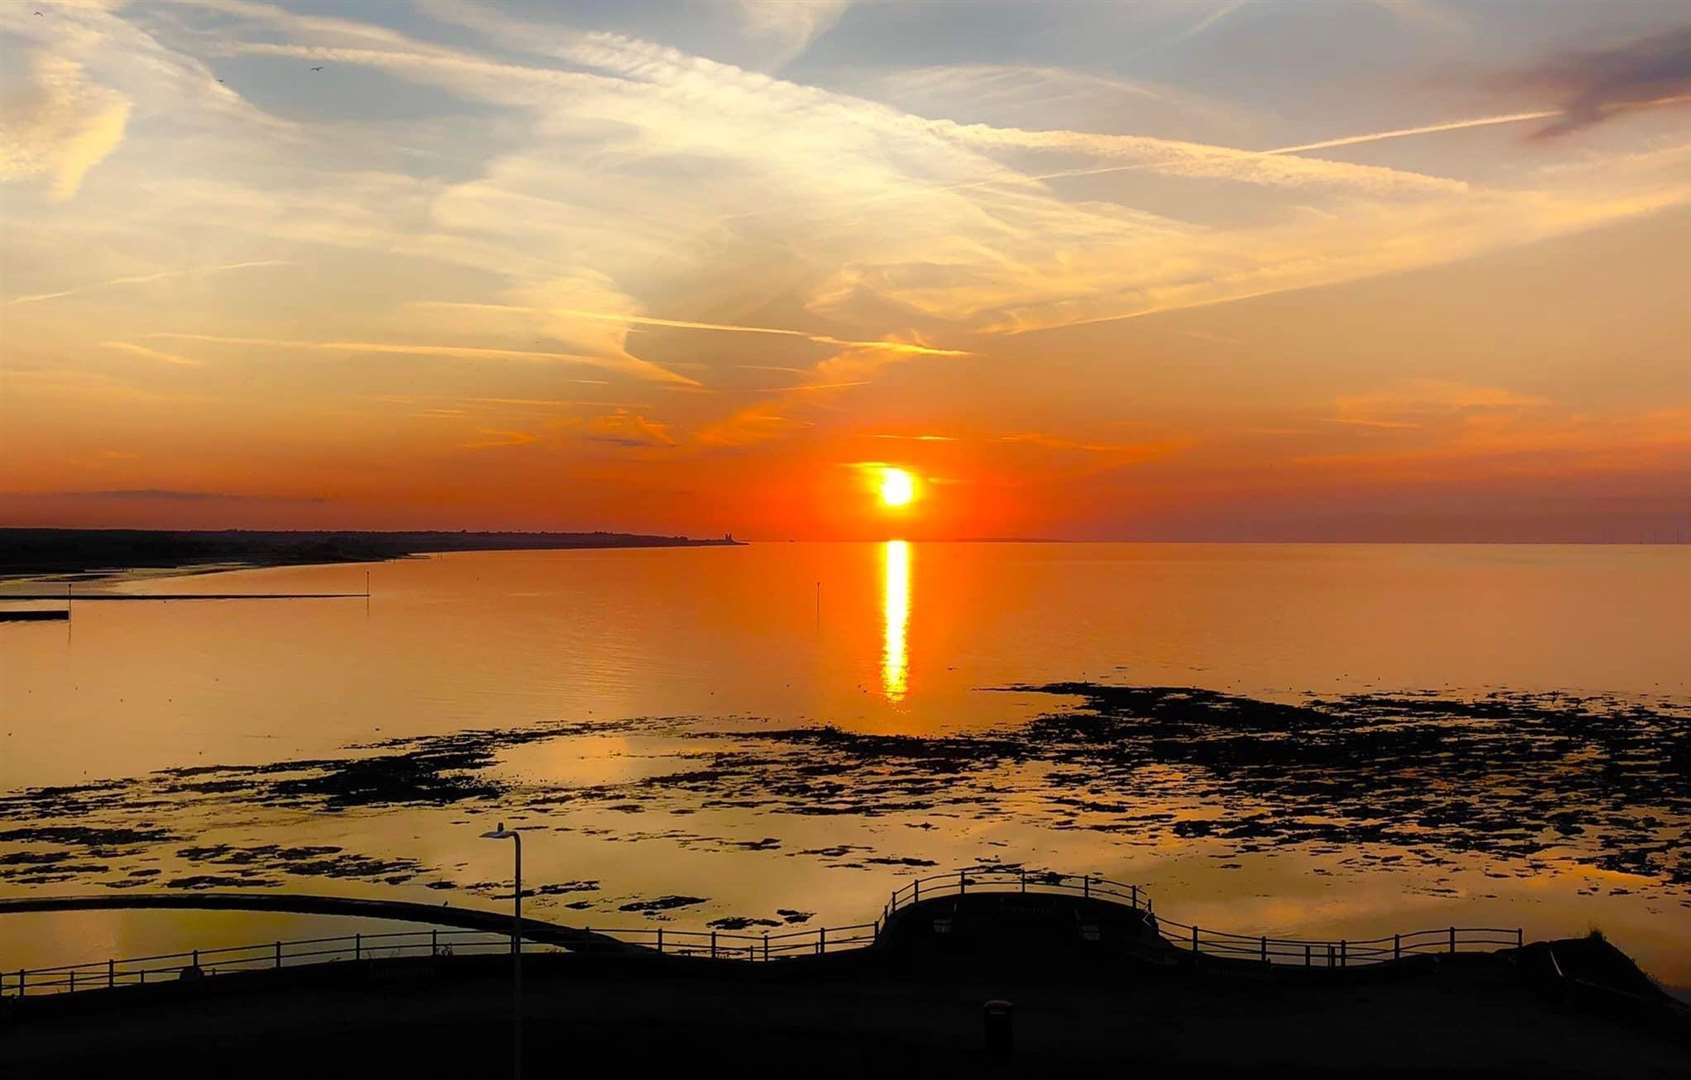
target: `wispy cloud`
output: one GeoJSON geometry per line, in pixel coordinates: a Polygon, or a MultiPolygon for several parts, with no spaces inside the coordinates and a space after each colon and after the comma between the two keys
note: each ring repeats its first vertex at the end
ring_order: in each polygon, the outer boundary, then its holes
{"type": "Polygon", "coordinates": [[[329,498],[318,496],[298,496],[158,488],[136,488],[128,489],[32,491],[4,493],[10,496],[58,499],[127,502],[206,503],[284,503],[317,504],[329,502],[329,498]]]}
{"type": "Polygon", "coordinates": [[[778,69],[798,56],[815,40],[832,27],[852,4],[853,0],[731,0],[739,11],[743,25],[769,52],[769,68],[778,69]]]}
{"type": "Polygon", "coordinates": [[[676,442],[667,425],[628,409],[618,409],[613,412],[592,419],[583,424],[581,429],[588,440],[626,447],[639,447],[674,446],[676,442]]]}
{"type": "Polygon", "coordinates": [[[465,449],[492,449],[530,445],[539,441],[539,436],[526,431],[493,429],[479,429],[480,438],[460,445],[465,449]]]}
{"type": "Polygon", "coordinates": [[[1596,124],[1617,113],[1641,107],[1669,104],[1691,104],[1691,24],[1668,32],[1646,36],[1619,47],[1571,52],[1554,58],[1520,75],[1519,81],[1530,86],[1547,87],[1566,96],[1558,119],[1538,133],[1542,137],[1567,134],[1596,124]]]}
{"type": "Polygon", "coordinates": [[[28,65],[31,83],[23,93],[11,93],[0,99],[0,180],[12,180],[44,174],[50,177],[49,197],[62,202],[74,196],[88,171],[115,150],[122,141],[133,104],[126,96],[87,80],[82,65],[66,57],[37,53],[28,65]]]}

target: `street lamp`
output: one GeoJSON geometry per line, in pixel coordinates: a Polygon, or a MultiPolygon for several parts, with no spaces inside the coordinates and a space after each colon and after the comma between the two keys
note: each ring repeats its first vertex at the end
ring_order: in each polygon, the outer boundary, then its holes
{"type": "Polygon", "coordinates": [[[522,853],[520,834],[517,830],[507,830],[502,821],[496,830],[481,834],[481,838],[498,840],[511,839],[514,844],[514,912],[511,936],[513,962],[513,1080],[521,1080],[523,1052],[522,1017],[521,906],[522,891],[521,876],[522,853]]]}

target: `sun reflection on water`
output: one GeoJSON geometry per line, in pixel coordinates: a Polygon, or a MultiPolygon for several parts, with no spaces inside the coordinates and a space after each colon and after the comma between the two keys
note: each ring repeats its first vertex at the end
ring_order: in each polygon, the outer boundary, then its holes
{"type": "Polygon", "coordinates": [[[883,688],[887,697],[894,701],[902,700],[908,690],[908,662],[907,631],[909,618],[911,549],[908,541],[894,540],[885,542],[883,549],[884,567],[883,588],[884,638],[882,665],[883,688]]]}

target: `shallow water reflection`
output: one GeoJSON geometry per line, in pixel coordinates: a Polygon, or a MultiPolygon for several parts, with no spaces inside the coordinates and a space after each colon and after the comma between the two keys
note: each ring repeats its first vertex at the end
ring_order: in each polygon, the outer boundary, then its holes
{"type": "Polygon", "coordinates": [[[911,570],[911,545],[905,540],[891,540],[883,545],[883,593],[884,641],[882,665],[882,689],[889,699],[900,702],[908,689],[909,662],[907,640],[907,632],[910,614],[911,570]]]}
{"type": "MultiPolygon", "coordinates": [[[[1524,925],[1530,937],[1602,928],[1671,982],[1691,984],[1691,878],[1683,774],[1670,774],[1691,689],[1681,630],[1691,549],[1216,545],[922,544],[898,542],[639,551],[468,553],[375,565],[373,601],[79,604],[72,638],[53,625],[0,625],[0,895],[203,888],[328,892],[489,906],[508,891],[509,853],[476,838],[499,819],[530,830],[536,913],[559,921],[700,927],[718,919],[853,923],[877,910],[897,876],[986,859],[1146,883],[1172,917],[1251,932],[1352,937],[1434,925],[1524,925]],[[996,687],[1072,680],[1227,691],[1251,701],[1208,702],[1186,690],[1155,699],[1176,713],[1161,729],[1124,712],[1103,740],[1081,694],[1001,692],[996,687]],[[1399,691],[1399,705],[1351,703],[1335,721],[1262,728],[1262,703],[1399,691]],[[1569,691],[1604,691],[1589,705],[1566,699],[1569,691]]],[[[0,919],[0,957],[20,965],[194,945],[205,921],[90,915],[50,937],[0,919]]],[[[129,591],[362,591],[366,567],[330,565],[126,583],[129,591]]],[[[255,937],[308,935],[266,925],[255,937]]]]}

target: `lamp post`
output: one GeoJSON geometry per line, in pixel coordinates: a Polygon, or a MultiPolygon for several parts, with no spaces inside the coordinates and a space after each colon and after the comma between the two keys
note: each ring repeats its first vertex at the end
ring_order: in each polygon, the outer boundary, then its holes
{"type": "Polygon", "coordinates": [[[522,1014],[522,969],[520,928],[522,887],[521,880],[521,839],[518,830],[507,830],[502,821],[496,830],[482,834],[482,838],[498,840],[511,839],[514,844],[514,912],[511,937],[513,963],[513,1079],[521,1080],[523,1053],[522,1014]]]}

